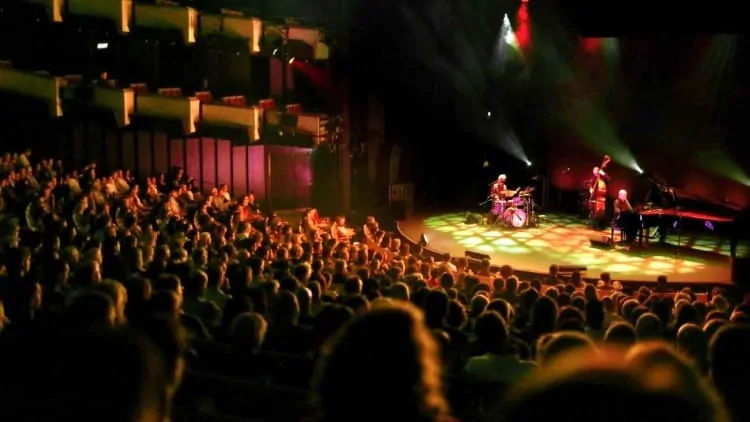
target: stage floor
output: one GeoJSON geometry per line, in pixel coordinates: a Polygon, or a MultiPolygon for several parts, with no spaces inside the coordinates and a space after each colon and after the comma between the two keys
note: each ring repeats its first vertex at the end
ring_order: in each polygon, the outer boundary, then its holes
{"type": "Polygon", "coordinates": [[[465,213],[444,213],[418,216],[399,224],[399,229],[404,236],[417,242],[423,233],[429,241],[428,248],[437,252],[450,253],[454,256],[464,256],[466,250],[490,255],[493,265],[510,265],[519,271],[546,274],[550,264],[587,266],[586,277],[596,277],[603,272],[610,272],[614,280],[654,282],[658,275],[666,274],[670,281],[685,283],[706,283],[731,284],[731,268],[729,254],[729,240],[706,234],[682,234],[679,248],[677,235],[668,237],[666,246],[655,244],[629,250],[623,248],[607,249],[591,247],[590,238],[599,235],[609,236],[609,231],[598,232],[586,226],[585,221],[576,217],[559,214],[548,214],[539,227],[517,229],[465,224],[465,213]]]}

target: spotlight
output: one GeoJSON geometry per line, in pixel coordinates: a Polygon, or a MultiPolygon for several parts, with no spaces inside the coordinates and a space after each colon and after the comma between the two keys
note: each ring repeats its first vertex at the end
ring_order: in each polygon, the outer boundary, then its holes
{"type": "Polygon", "coordinates": [[[295,59],[295,57],[293,57],[289,59],[288,62],[290,64],[294,63],[295,59]]]}
{"type": "Polygon", "coordinates": [[[487,113],[487,117],[488,119],[492,117],[492,115],[491,111],[488,111],[487,113]]]}
{"type": "Polygon", "coordinates": [[[534,164],[530,161],[526,161],[526,165],[529,167],[530,167],[534,164]]]}

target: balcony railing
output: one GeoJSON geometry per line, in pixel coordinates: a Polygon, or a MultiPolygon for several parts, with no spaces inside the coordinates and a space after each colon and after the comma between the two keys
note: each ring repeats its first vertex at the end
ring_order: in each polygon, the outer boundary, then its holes
{"type": "Polygon", "coordinates": [[[174,30],[179,30],[183,36],[185,44],[191,44],[196,42],[199,12],[194,8],[181,6],[144,4],[136,3],[134,9],[133,24],[138,27],[157,29],[174,30]]]}
{"type": "Polygon", "coordinates": [[[196,132],[196,124],[200,118],[200,102],[198,98],[194,97],[179,97],[165,96],[149,93],[145,93],[136,95],[135,100],[136,105],[135,108],[136,115],[166,119],[173,119],[182,121],[184,134],[191,134],[196,132]]]}
{"type": "Polygon", "coordinates": [[[227,14],[220,15],[212,14],[202,14],[200,18],[201,35],[219,34],[230,37],[244,39],[248,40],[250,53],[259,53],[261,50],[261,41],[263,34],[263,24],[261,20],[257,18],[231,15],[227,14]]]}
{"type": "Polygon", "coordinates": [[[97,107],[111,109],[114,114],[119,127],[125,127],[130,125],[131,116],[135,111],[135,92],[131,89],[115,89],[97,86],[93,88],[92,104],[97,107]]]}
{"type": "MultiPolygon", "coordinates": [[[[108,19],[113,21],[117,29],[122,33],[127,33],[131,31],[132,11],[132,0],[64,0],[67,4],[67,12],[74,15],[85,16],[108,19]]],[[[62,19],[62,10],[64,6],[61,4],[59,12],[62,19]]],[[[63,0],[54,0],[57,2],[63,2],[63,0]]]]}
{"type": "Polygon", "coordinates": [[[272,110],[266,110],[264,114],[266,123],[270,127],[278,126],[281,131],[293,130],[295,134],[300,134],[310,136],[314,145],[318,145],[325,141],[327,135],[328,115],[323,113],[291,113],[272,110]]]}
{"type": "Polygon", "coordinates": [[[286,39],[289,44],[287,53],[300,59],[311,60],[327,60],[330,55],[330,48],[324,41],[324,35],[323,31],[317,28],[294,26],[275,25],[267,23],[264,25],[266,37],[270,39],[281,37],[286,39]]]}
{"type": "Polygon", "coordinates": [[[47,12],[48,17],[51,22],[56,22],[58,23],[63,21],[64,0],[26,0],[28,3],[38,5],[43,7],[47,12]]]}
{"type": "Polygon", "coordinates": [[[202,103],[202,121],[211,124],[226,124],[250,130],[250,141],[259,141],[261,137],[260,129],[261,130],[263,111],[260,107],[254,106],[233,106],[221,104],[202,103]]]}
{"type": "Polygon", "coordinates": [[[48,105],[49,113],[51,117],[61,117],[63,114],[61,92],[62,88],[66,87],[67,82],[64,78],[51,76],[39,73],[27,72],[4,67],[0,67],[0,90],[45,101],[48,105]]]}

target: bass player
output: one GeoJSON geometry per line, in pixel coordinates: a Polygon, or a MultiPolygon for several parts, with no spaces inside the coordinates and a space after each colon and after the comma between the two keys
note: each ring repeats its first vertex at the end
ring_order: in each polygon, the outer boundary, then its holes
{"type": "Polygon", "coordinates": [[[588,183],[589,187],[589,218],[594,228],[599,229],[606,227],[606,203],[609,183],[612,179],[603,171],[612,159],[607,155],[600,166],[592,168],[592,176],[588,183]]]}

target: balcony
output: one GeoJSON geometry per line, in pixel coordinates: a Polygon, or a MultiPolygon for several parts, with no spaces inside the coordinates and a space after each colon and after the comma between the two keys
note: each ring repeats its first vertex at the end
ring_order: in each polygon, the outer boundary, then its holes
{"type": "Polygon", "coordinates": [[[304,60],[328,60],[330,53],[330,48],[324,41],[324,34],[322,30],[317,28],[297,26],[271,25],[266,23],[265,28],[265,35],[270,40],[281,38],[286,39],[287,43],[287,53],[289,56],[304,60]]]}
{"type": "Polygon", "coordinates": [[[39,72],[29,72],[17,70],[7,67],[0,67],[0,91],[2,91],[43,101],[47,104],[49,115],[54,118],[63,116],[61,90],[66,86],[67,82],[65,78],[55,77],[39,72]]]}
{"type": "MultiPolygon", "coordinates": [[[[308,139],[312,146],[317,146],[326,141],[328,121],[328,115],[323,113],[285,112],[274,110],[266,110],[264,115],[266,123],[271,134],[277,133],[279,137],[283,139],[290,135],[294,137],[301,136],[306,142],[308,139]]],[[[300,143],[296,140],[295,145],[300,143]]]]}
{"type": "Polygon", "coordinates": [[[200,20],[201,35],[220,34],[232,38],[247,40],[249,51],[254,54],[261,52],[261,39],[263,35],[263,24],[261,20],[257,18],[226,14],[219,15],[215,14],[202,14],[200,20]]]}
{"type": "Polygon", "coordinates": [[[131,122],[131,115],[135,113],[135,92],[132,88],[122,89],[115,88],[115,81],[105,81],[97,85],[74,86],[74,81],[69,79],[69,84],[65,98],[65,107],[66,117],[80,113],[82,119],[86,119],[92,115],[105,115],[108,120],[113,122],[119,128],[129,126],[131,122]]]}
{"type": "MultiPolygon", "coordinates": [[[[151,93],[138,93],[135,97],[135,112],[134,117],[138,120],[147,120],[151,123],[153,120],[180,121],[181,136],[194,133],[198,130],[196,126],[200,118],[200,102],[198,98],[194,97],[189,97],[166,95],[162,95],[151,93]]],[[[174,132],[177,130],[169,130],[169,132],[174,132]]]]}
{"type": "Polygon", "coordinates": [[[27,3],[42,6],[46,11],[50,22],[58,23],[63,22],[64,8],[65,0],[27,0],[27,3]]]}
{"type": "Polygon", "coordinates": [[[134,9],[133,24],[137,27],[153,29],[174,30],[180,31],[186,44],[192,44],[196,42],[199,15],[197,10],[190,7],[186,7],[174,5],[163,5],[141,4],[136,3],[134,9]]]}
{"type": "Polygon", "coordinates": [[[226,100],[222,103],[202,103],[202,117],[200,126],[202,134],[219,139],[230,139],[237,144],[248,145],[261,140],[261,133],[263,110],[257,106],[250,106],[239,104],[232,104],[231,100],[226,100]]]}
{"type": "MultiPolygon", "coordinates": [[[[67,3],[67,12],[73,15],[77,15],[87,17],[111,20],[120,33],[129,33],[131,29],[132,13],[132,0],[109,0],[105,1],[99,0],[65,0],[67,3]]],[[[63,2],[63,0],[52,0],[57,8],[57,2],[63,2]]],[[[59,12],[62,17],[62,10],[59,12]]],[[[66,7],[61,5],[60,8],[66,7]]]]}

